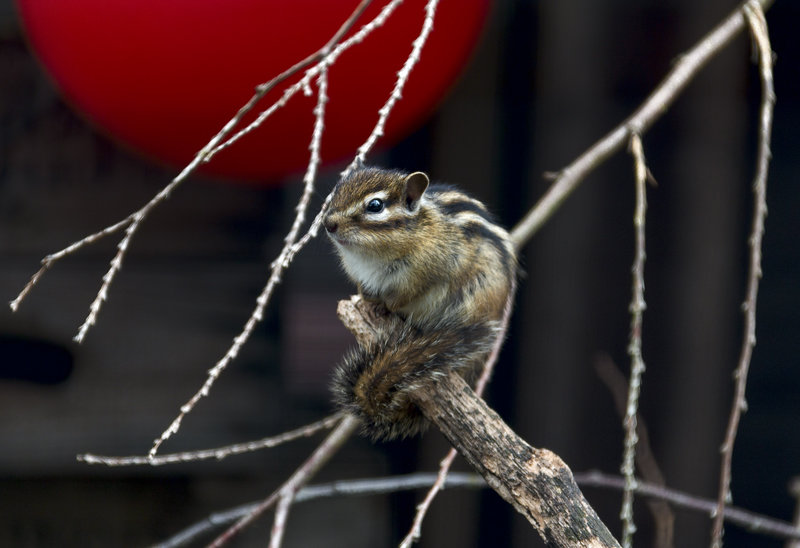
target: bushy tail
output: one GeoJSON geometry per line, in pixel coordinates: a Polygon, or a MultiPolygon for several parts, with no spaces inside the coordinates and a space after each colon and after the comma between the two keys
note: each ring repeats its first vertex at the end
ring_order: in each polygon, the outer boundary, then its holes
{"type": "Polygon", "coordinates": [[[491,350],[500,330],[499,321],[486,321],[473,325],[454,325],[444,322],[422,331],[406,323],[398,330],[382,334],[374,344],[352,350],[335,372],[332,386],[336,405],[362,420],[364,433],[375,439],[389,439],[415,435],[427,427],[427,422],[411,400],[411,394],[425,384],[433,381],[437,376],[452,370],[459,372],[469,383],[473,382],[491,350]]]}

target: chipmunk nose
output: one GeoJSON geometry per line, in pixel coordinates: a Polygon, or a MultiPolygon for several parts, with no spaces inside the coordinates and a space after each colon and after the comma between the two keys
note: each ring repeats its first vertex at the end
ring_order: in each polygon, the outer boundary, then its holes
{"type": "Polygon", "coordinates": [[[324,220],[324,225],[327,232],[332,234],[336,232],[338,228],[338,224],[330,219],[331,218],[328,218],[324,220]]]}

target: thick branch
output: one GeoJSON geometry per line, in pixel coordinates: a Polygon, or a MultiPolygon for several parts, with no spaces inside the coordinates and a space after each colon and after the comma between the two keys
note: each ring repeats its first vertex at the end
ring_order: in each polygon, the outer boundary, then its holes
{"type": "Polygon", "coordinates": [[[458,374],[452,373],[420,388],[414,395],[414,400],[426,417],[436,425],[471,466],[485,478],[488,484],[530,522],[549,546],[572,547],[619,547],[617,542],[586,500],[577,485],[568,466],[550,450],[533,448],[521,438],[492,410],[472,390],[458,374]]]}
{"type": "MultiPolygon", "coordinates": [[[[438,427],[454,447],[487,482],[502,497],[529,520],[549,546],[590,547],[620,547],[617,542],[582,495],[567,465],[555,454],[545,449],[533,448],[517,435],[465,382],[458,374],[452,372],[429,385],[420,387],[413,395],[414,401],[426,417],[438,427]]],[[[359,344],[365,344],[380,331],[396,329],[399,321],[395,316],[383,314],[375,306],[356,295],[349,300],[340,302],[337,312],[345,325],[358,339],[359,344]]]]}

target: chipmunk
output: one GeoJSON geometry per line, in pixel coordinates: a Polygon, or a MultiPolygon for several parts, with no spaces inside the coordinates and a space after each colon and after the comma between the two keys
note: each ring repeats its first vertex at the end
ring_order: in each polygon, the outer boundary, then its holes
{"type": "Polygon", "coordinates": [[[377,440],[417,435],[428,423],[408,397],[418,386],[452,368],[472,384],[485,362],[500,331],[503,315],[515,289],[517,264],[514,247],[507,232],[495,223],[483,204],[451,186],[430,184],[427,174],[362,167],[337,183],[322,222],[340,257],[343,268],[365,299],[378,303],[404,320],[399,330],[381,334],[373,344],[350,351],[336,371],[332,380],[335,403],[361,419],[363,433],[377,440]]]}

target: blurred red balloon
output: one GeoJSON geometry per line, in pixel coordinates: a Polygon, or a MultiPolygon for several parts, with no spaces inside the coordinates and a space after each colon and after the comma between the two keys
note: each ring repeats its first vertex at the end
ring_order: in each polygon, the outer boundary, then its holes
{"type": "MultiPolygon", "coordinates": [[[[358,5],[359,0],[17,0],[19,12],[33,49],[69,102],[112,137],[145,155],[175,167],[183,167],[252,95],[256,85],[265,82],[324,45],[358,5]]],[[[425,0],[406,0],[380,29],[343,54],[329,73],[329,99],[322,146],[322,160],[338,160],[355,154],[356,148],[366,140],[423,23],[425,0]]],[[[489,0],[442,0],[437,11],[433,32],[388,123],[382,145],[397,140],[419,125],[434,108],[463,67],[479,36],[489,0]]],[[[315,97],[300,94],[256,131],[221,152],[202,171],[224,177],[276,183],[286,174],[302,169],[308,161],[315,97]]],[[[351,34],[376,15],[386,2],[374,2],[356,24],[351,34]]],[[[259,104],[258,112],[281,95],[282,85],[259,104]]]]}

